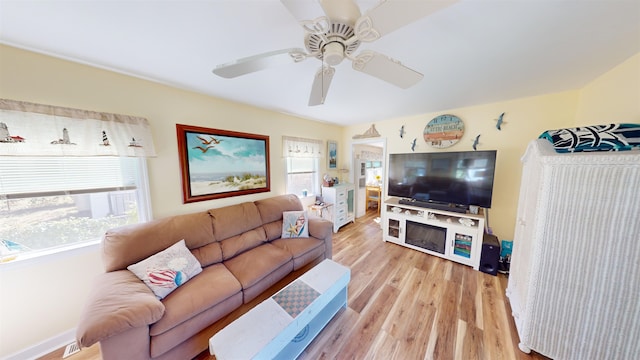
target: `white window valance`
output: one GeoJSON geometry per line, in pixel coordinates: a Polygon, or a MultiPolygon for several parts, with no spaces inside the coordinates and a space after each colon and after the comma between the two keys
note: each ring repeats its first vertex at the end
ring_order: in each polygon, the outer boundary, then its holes
{"type": "Polygon", "coordinates": [[[382,153],[380,152],[376,152],[364,150],[360,152],[360,159],[364,160],[373,161],[381,161],[382,159],[382,153]]]}
{"type": "Polygon", "coordinates": [[[282,147],[283,151],[283,157],[306,158],[324,158],[324,141],[320,140],[300,138],[295,137],[283,136],[283,143],[282,147]]]}
{"type": "Polygon", "coordinates": [[[148,122],[145,118],[75,109],[4,99],[0,99],[0,156],[113,156],[136,157],[152,157],[156,155],[151,132],[148,122]]]}

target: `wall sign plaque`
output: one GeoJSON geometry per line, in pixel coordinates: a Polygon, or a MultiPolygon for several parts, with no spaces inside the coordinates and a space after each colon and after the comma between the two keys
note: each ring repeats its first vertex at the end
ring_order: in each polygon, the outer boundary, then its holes
{"type": "Polygon", "coordinates": [[[451,146],[458,142],[462,137],[464,133],[464,124],[461,119],[454,115],[445,114],[447,115],[440,115],[432,119],[426,126],[423,134],[425,142],[429,145],[436,148],[446,148],[451,146]]]}

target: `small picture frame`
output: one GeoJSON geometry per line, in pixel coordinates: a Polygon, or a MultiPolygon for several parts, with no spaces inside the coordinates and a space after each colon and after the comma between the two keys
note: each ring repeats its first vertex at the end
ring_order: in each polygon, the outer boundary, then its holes
{"type": "Polygon", "coordinates": [[[337,142],[335,141],[329,140],[328,143],[327,147],[328,169],[333,169],[333,170],[337,169],[337,142]]]}

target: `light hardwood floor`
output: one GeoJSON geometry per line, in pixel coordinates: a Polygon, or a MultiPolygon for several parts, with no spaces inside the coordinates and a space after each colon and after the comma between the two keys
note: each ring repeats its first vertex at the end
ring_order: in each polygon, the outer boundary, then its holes
{"type": "MultiPolygon", "coordinates": [[[[352,224],[346,225],[333,237],[333,259],[351,268],[351,280],[348,290],[348,308],[340,311],[304,352],[300,359],[484,359],[488,360],[509,359],[547,359],[534,353],[528,355],[517,350],[518,339],[510,308],[504,292],[507,280],[503,275],[493,276],[476,271],[471,268],[393,244],[383,242],[381,228],[374,220],[377,215],[375,209],[352,224]]],[[[100,360],[99,346],[94,346],[72,356],[70,360],[100,360]]],[[[211,360],[216,359],[205,350],[195,360],[211,360]]],[[[59,350],[41,359],[60,359],[63,351],[59,350]]]]}

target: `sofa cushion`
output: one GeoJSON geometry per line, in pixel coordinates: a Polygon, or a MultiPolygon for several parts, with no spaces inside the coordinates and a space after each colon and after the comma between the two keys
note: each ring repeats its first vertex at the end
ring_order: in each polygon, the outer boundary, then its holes
{"type": "Polygon", "coordinates": [[[89,296],[88,303],[90,304],[82,314],[76,332],[77,340],[84,348],[111,337],[134,328],[144,327],[157,321],[164,315],[165,307],[154,295],[150,289],[131,272],[127,270],[119,270],[98,275],[89,296]]]}
{"type": "Polygon", "coordinates": [[[250,202],[238,204],[209,210],[213,227],[214,238],[219,241],[238,235],[261,226],[262,224],[259,212],[255,204],[250,202]]]}
{"type": "Polygon", "coordinates": [[[254,202],[259,212],[259,214],[262,220],[262,224],[265,224],[280,220],[282,219],[282,213],[285,211],[298,211],[303,210],[302,204],[296,195],[290,194],[282,195],[260,200],[254,202]]]}
{"type": "Polygon", "coordinates": [[[158,335],[151,337],[150,352],[152,358],[173,359],[190,359],[198,353],[204,350],[208,340],[212,336],[211,332],[205,335],[202,331],[219,320],[227,315],[242,305],[243,301],[243,295],[241,291],[191,318],[158,335]],[[177,356],[173,350],[183,346],[184,342],[189,342],[194,340],[194,338],[206,338],[202,341],[203,346],[191,352],[191,356],[177,356]]]}
{"type": "Polygon", "coordinates": [[[280,238],[282,234],[282,230],[283,228],[282,223],[283,223],[282,219],[269,223],[263,225],[268,242],[269,241],[280,238]]]}
{"type": "Polygon", "coordinates": [[[199,212],[191,214],[174,216],[141,224],[135,224],[108,230],[103,238],[102,244],[103,260],[105,271],[124,270],[128,266],[163,250],[172,245],[179,239],[184,239],[186,244],[189,249],[200,247],[214,241],[211,219],[207,212],[199,212]]]}
{"type": "Polygon", "coordinates": [[[210,265],[222,262],[223,259],[222,254],[222,250],[221,246],[219,242],[214,242],[198,248],[190,249],[193,254],[198,260],[202,266],[202,267],[206,267],[210,265]]]}
{"type": "Polygon", "coordinates": [[[308,223],[308,219],[306,211],[284,211],[283,214],[282,231],[281,238],[292,238],[307,237],[309,236],[308,223]]]}
{"type": "Polygon", "coordinates": [[[266,242],[266,236],[263,227],[259,227],[241,234],[221,241],[223,259],[227,260],[236,256],[246,251],[254,248],[266,242]]]}
{"type": "Polygon", "coordinates": [[[304,209],[296,195],[288,194],[289,195],[284,195],[256,201],[255,204],[259,211],[268,241],[280,238],[282,235],[282,214],[286,211],[299,211],[304,209]]]}
{"type": "Polygon", "coordinates": [[[325,242],[321,240],[306,237],[308,238],[283,238],[272,241],[271,244],[272,244],[287,251],[292,254],[294,263],[294,271],[309,263],[313,260],[321,256],[324,256],[325,250],[325,242]]]}
{"type": "Polygon", "coordinates": [[[126,268],[131,271],[149,287],[159,299],[162,299],[177,288],[202,271],[200,263],[186,247],[184,240],[181,240],[168,248],[151,256],[144,260],[131,265],[126,268]]]}
{"type": "Polygon", "coordinates": [[[250,302],[254,299],[259,296],[268,289],[273,286],[293,271],[293,261],[289,261],[278,268],[277,268],[259,281],[253,285],[243,290],[243,300],[245,304],[250,302]]]}
{"type": "Polygon", "coordinates": [[[188,283],[184,285],[165,298],[162,302],[165,308],[164,316],[150,328],[150,335],[154,336],[165,332],[183,322],[241,292],[241,286],[239,282],[225,266],[221,264],[214,264],[203,269],[202,273],[195,277],[188,283]]]}
{"type": "Polygon", "coordinates": [[[270,243],[269,242],[241,254],[224,262],[224,264],[229,270],[239,281],[245,293],[244,303],[250,301],[247,296],[246,290],[260,283],[262,291],[280,280],[281,270],[286,269],[285,275],[293,270],[292,254],[270,243]],[[277,274],[276,279],[272,275],[277,274]]]}

